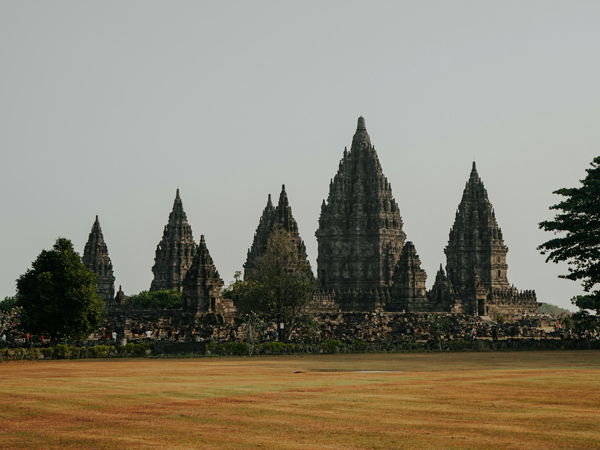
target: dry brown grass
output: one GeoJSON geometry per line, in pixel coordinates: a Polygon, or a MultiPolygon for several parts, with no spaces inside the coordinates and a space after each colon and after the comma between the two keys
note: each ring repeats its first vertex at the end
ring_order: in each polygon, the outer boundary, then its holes
{"type": "Polygon", "coordinates": [[[172,360],[127,360],[16,362],[0,364],[0,449],[422,449],[600,449],[600,352],[596,351],[569,352],[472,353],[393,355],[384,354],[172,360]]]}

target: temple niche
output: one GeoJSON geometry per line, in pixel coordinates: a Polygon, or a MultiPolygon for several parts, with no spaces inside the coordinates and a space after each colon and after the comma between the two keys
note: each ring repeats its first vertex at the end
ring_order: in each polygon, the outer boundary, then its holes
{"type": "Polygon", "coordinates": [[[85,246],[82,259],[85,266],[98,275],[98,280],[96,284],[96,289],[99,296],[106,303],[111,303],[114,299],[114,284],[115,278],[113,272],[113,267],[103,235],[97,215],[94,222],[87,242],[85,246]]]}
{"type": "Polygon", "coordinates": [[[374,147],[367,131],[364,118],[360,116],[350,151],[345,150],[336,175],[330,183],[328,198],[322,203],[318,229],[316,233],[318,244],[318,281],[321,289],[334,295],[342,310],[373,310],[383,307],[391,286],[394,270],[401,254],[406,236],[402,229],[402,220],[398,206],[392,195],[391,186],[384,175],[374,147]]]}
{"type": "Polygon", "coordinates": [[[155,255],[155,263],[152,269],[154,277],[149,291],[166,290],[171,290],[182,291],[182,284],[186,274],[192,263],[196,250],[196,245],[193,238],[191,227],[188,222],[179,193],[179,189],[177,189],[174,204],[167,224],[164,228],[162,239],[157,246],[155,255]]]}

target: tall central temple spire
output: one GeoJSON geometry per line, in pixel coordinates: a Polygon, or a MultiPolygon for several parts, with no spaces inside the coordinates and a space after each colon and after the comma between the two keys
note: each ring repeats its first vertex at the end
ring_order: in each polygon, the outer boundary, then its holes
{"type": "Polygon", "coordinates": [[[365,119],[361,116],[358,120],[357,129],[353,137],[352,147],[350,148],[354,149],[364,145],[371,147],[371,142],[370,137],[367,131],[366,126],[365,119]]]}
{"type": "Polygon", "coordinates": [[[374,147],[367,131],[364,118],[360,116],[349,153],[345,150],[336,175],[331,182],[327,201],[322,204],[319,225],[316,235],[318,242],[318,272],[319,284],[322,288],[343,291],[360,289],[364,291],[391,286],[393,272],[402,251],[406,235],[402,230],[402,221],[398,206],[392,195],[391,186],[384,175],[374,147]]]}

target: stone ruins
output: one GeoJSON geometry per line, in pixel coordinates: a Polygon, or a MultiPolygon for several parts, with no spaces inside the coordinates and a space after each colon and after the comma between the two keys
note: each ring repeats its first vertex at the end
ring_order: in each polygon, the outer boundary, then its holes
{"type": "MultiPolygon", "coordinates": [[[[316,236],[318,244],[317,275],[319,289],[309,310],[314,314],[365,313],[447,313],[474,316],[516,318],[538,312],[535,291],[519,291],[508,282],[506,256],[508,251],[485,188],[474,163],[460,202],[445,250],[446,266],[441,265],[430,290],[426,288],[427,275],[423,269],[415,246],[404,234],[402,217],[367,131],[364,118],[360,117],[350,150],[345,149],[336,175],[331,181],[327,199],[323,200],[316,236]]],[[[196,246],[178,190],[172,210],[157,248],[150,290],[176,290],[183,293],[184,307],[180,313],[198,317],[209,315],[217,322],[231,320],[235,315],[235,305],[221,296],[223,283],[210,255],[203,235],[196,246]]],[[[279,226],[294,235],[300,253],[306,258],[306,249],[293,214],[284,185],[277,206],[273,205],[270,194],[261,217],[244,265],[245,277],[253,269],[256,260],[265,250],[271,232],[279,226]]],[[[114,277],[108,252],[97,217],[83,256],[85,264],[99,275],[98,292],[105,301],[115,307],[125,303],[122,289],[114,298],[114,277]]]]}

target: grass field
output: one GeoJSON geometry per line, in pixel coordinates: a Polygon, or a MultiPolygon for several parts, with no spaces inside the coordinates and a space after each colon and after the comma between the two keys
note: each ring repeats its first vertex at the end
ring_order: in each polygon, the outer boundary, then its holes
{"type": "Polygon", "coordinates": [[[0,364],[0,449],[347,449],[600,449],[600,351],[531,352],[424,354],[373,354],[165,360],[148,359],[14,362],[0,364]]]}

